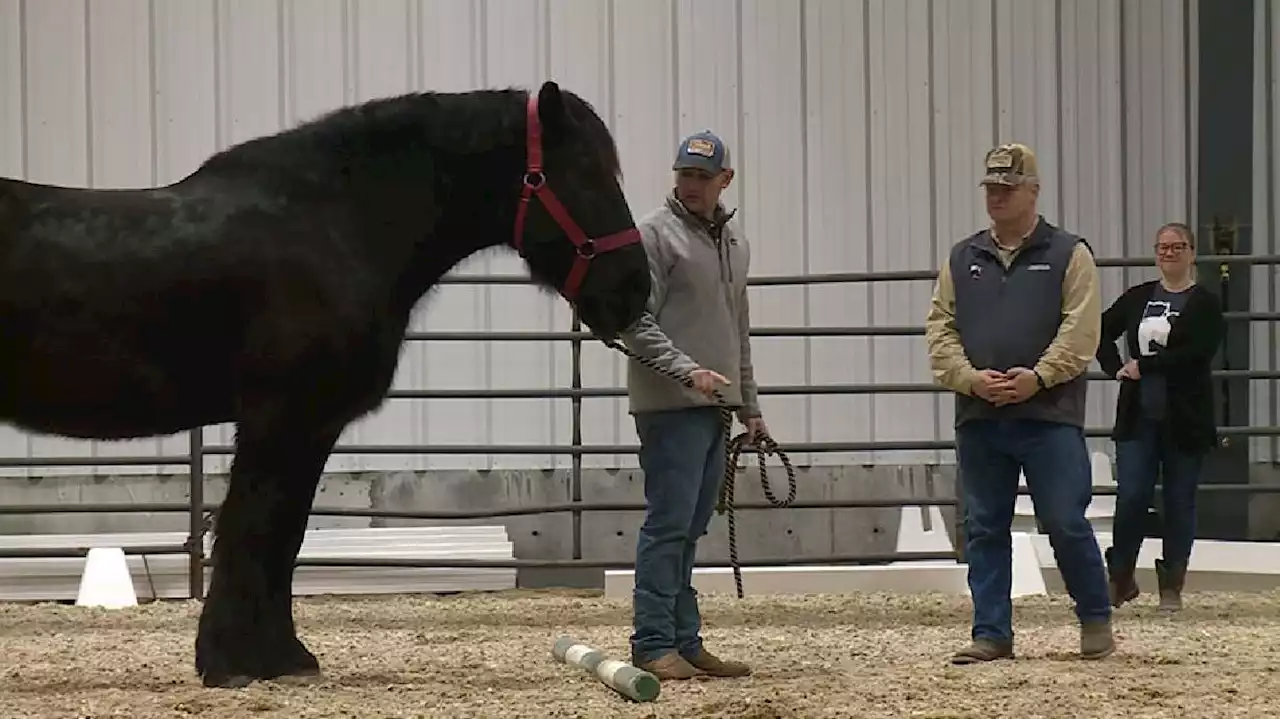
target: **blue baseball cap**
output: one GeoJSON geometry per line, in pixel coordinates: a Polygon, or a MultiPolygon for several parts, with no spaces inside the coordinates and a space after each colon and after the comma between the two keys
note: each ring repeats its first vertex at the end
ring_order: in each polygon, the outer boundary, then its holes
{"type": "Polygon", "coordinates": [[[672,169],[677,170],[690,168],[703,170],[714,175],[731,168],[729,150],[722,140],[709,130],[705,130],[686,137],[679,145],[672,169]]]}

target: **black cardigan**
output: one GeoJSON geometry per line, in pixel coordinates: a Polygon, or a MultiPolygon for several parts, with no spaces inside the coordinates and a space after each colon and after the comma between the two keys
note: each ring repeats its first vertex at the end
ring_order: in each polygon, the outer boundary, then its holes
{"type": "MultiPolygon", "coordinates": [[[[1143,311],[1160,281],[1152,280],[1129,288],[1103,313],[1101,339],[1096,357],[1103,372],[1112,378],[1124,365],[1115,341],[1124,334],[1129,356],[1138,358],[1138,369],[1143,376],[1161,374],[1166,377],[1168,402],[1167,422],[1172,440],[1182,449],[1204,452],[1216,445],[1217,431],[1213,410],[1213,388],[1211,380],[1211,363],[1221,343],[1224,325],[1220,300],[1213,292],[1199,285],[1193,286],[1181,313],[1172,320],[1166,347],[1151,356],[1141,356],[1138,351],[1136,331],[1143,311]]],[[[1134,424],[1141,411],[1138,381],[1123,380],[1119,391],[1112,437],[1117,442],[1132,437],[1134,424]]]]}

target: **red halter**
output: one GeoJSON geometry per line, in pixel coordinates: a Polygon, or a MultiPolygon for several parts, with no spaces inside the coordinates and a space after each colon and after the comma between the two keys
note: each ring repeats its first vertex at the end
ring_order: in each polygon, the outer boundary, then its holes
{"type": "Polygon", "coordinates": [[[539,120],[536,94],[530,93],[527,108],[527,168],[524,178],[520,201],[515,218],[514,239],[514,248],[523,255],[523,233],[525,217],[533,194],[537,194],[549,213],[577,248],[575,261],[559,292],[570,302],[574,301],[588,269],[590,261],[596,256],[641,241],[640,232],[634,227],[594,240],[587,237],[547,185],[542,166],[541,126],[539,120]]]}

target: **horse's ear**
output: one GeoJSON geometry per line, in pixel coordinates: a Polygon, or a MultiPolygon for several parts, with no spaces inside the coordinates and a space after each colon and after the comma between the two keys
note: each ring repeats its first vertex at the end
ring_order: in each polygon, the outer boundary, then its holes
{"type": "Polygon", "coordinates": [[[567,128],[568,122],[567,110],[561,90],[557,83],[549,80],[541,86],[538,96],[538,112],[540,121],[544,129],[544,134],[550,139],[556,139],[563,136],[567,128]]]}

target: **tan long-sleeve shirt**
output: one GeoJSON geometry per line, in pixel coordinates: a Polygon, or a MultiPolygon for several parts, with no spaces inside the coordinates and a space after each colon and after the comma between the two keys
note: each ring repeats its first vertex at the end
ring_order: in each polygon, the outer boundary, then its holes
{"type": "MultiPolygon", "coordinates": [[[[1094,357],[1101,335],[1101,304],[1098,273],[1091,251],[1081,242],[1075,247],[1063,279],[1062,321],[1056,337],[1033,368],[1049,387],[1065,382],[1084,372],[1094,357]]],[[[954,288],[948,262],[944,262],[939,273],[926,322],[926,339],[929,349],[932,372],[936,382],[956,392],[971,396],[978,371],[966,357],[955,322],[955,305],[954,288]]],[[[1007,268],[1022,247],[1010,250],[997,244],[1001,260],[1007,268]]]]}

